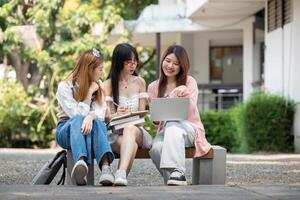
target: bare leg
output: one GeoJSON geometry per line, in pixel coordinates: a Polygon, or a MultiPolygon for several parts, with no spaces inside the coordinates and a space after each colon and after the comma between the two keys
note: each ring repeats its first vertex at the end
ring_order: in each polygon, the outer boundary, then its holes
{"type": "Polygon", "coordinates": [[[101,165],[109,165],[109,157],[107,152],[106,155],[105,153],[101,161],[101,165]]]}
{"type": "MultiPolygon", "coordinates": [[[[133,163],[136,153],[137,150],[139,146],[142,146],[143,139],[141,130],[135,126],[127,126],[123,131],[123,135],[121,141],[118,140],[116,145],[119,143],[120,145],[119,149],[120,155],[120,159],[118,169],[125,170],[126,170],[127,174],[127,176],[129,172],[133,163]]],[[[116,146],[112,147],[114,150],[118,150],[116,146]]]]}
{"type": "MultiPolygon", "coordinates": [[[[111,145],[112,150],[115,154],[116,153],[120,155],[120,149],[123,138],[123,135],[120,135],[117,139],[117,141],[112,144],[111,145]]],[[[119,167],[120,161],[118,164],[118,169],[119,167]]]]}

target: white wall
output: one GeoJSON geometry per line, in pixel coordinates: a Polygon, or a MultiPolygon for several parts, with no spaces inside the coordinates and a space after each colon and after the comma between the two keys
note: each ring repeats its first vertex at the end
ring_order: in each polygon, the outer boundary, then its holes
{"type": "Polygon", "coordinates": [[[189,34],[182,34],[182,38],[181,43],[184,46],[189,46],[193,51],[189,51],[192,65],[191,73],[196,80],[201,84],[206,84],[210,82],[209,62],[209,52],[210,46],[229,46],[242,45],[242,31],[218,31],[214,32],[195,32],[191,38],[189,34]]]}
{"type": "Polygon", "coordinates": [[[293,22],[291,26],[291,31],[292,35],[291,42],[291,71],[290,69],[291,79],[289,85],[291,89],[291,98],[295,100],[297,103],[295,116],[294,121],[294,132],[293,130],[294,136],[295,149],[299,154],[300,150],[300,81],[299,77],[300,73],[300,45],[299,47],[300,41],[300,1],[296,0],[295,0],[291,3],[293,3],[293,22]]]}
{"type": "MultiPolygon", "coordinates": [[[[283,49],[283,36],[284,32],[287,32],[280,29],[278,29],[273,31],[266,34],[266,38],[265,43],[266,47],[265,52],[265,86],[266,90],[281,95],[283,95],[284,89],[283,90],[284,76],[284,71],[283,73],[284,68],[283,63],[284,61],[283,56],[284,58],[284,53],[286,49],[283,49]]],[[[287,46],[284,47],[287,48],[287,46]]]]}
{"type": "Polygon", "coordinates": [[[293,1],[293,12],[292,23],[286,24],[283,28],[279,28],[268,33],[266,29],[265,42],[266,46],[265,53],[265,87],[268,91],[289,97],[297,101],[300,101],[300,92],[299,88],[300,84],[299,76],[300,72],[300,58],[299,54],[300,50],[300,1],[293,1]]]}
{"type": "Polygon", "coordinates": [[[291,50],[292,48],[291,57],[291,84],[290,82],[291,88],[291,96],[295,101],[300,102],[300,81],[299,77],[300,73],[300,1],[296,0],[292,1],[294,9],[292,10],[293,16],[293,22],[291,28],[292,33],[291,46],[292,44],[291,50]]]}
{"type": "Polygon", "coordinates": [[[275,93],[288,97],[292,99],[297,103],[297,107],[294,121],[294,128],[293,132],[295,137],[295,146],[296,152],[300,152],[300,104],[300,81],[299,77],[300,73],[300,45],[300,1],[294,0],[292,3],[292,22],[286,25],[282,28],[277,29],[268,33],[266,30],[265,40],[266,44],[265,59],[265,86],[266,90],[275,93]]]}
{"type": "Polygon", "coordinates": [[[207,36],[207,33],[195,33],[194,37],[193,48],[193,64],[192,68],[193,76],[197,81],[198,83],[203,84],[209,83],[209,40],[207,36]]]}
{"type": "MultiPolygon", "coordinates": [[[[179,43],[185,48],[187,52],[189,57],[190,65],[191,66],[194,66],[194,62],[193,47],[194,38],[192,33],[186,33],[181,35],[180,41],[179,43]]],[[[190,72],[190,74],[193,74],[194,72],[192,67],[191,67],[190,72]]]]}
{"type": "Polygon", "coordinates": [[[255,20],[255,17],[251,17],[246,20],[245,21],[243,29],[243,99],[245,100],[249,98],[254,90],[253,89],[252,83],[254,82],[254,69],[255,67],[254,62],[255,64],[254,57],[254,40],[253,35],[254,29],[253,24],[255,20]]]}
{"type": "MultiPolygon", "coordinates": [[[[261,43],[265,42],[264,41],[264,31],[259,29],[257,29],[255,35],[254,52],[254,63],[253,80],[256,82],[261,81],[261,51],[264,51],[261,48],[261,43]]],[[[253,88],[256,89],[261,88],[259,87],[257,88],[253,88]]]]}

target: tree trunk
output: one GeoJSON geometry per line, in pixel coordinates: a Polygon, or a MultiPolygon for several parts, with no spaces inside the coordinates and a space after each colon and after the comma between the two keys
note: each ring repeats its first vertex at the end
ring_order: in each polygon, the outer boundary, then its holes
{"type": "Polygon", "coordinates": [[[31,75],[31,77],[29,79],[29,84],[32,85],[39,86],[40,82],[42,78],[42,75],[39,69],[36,64],[30,64],[29,67],[29,72],[31,75]]]}
{"type": "Polygon", "coordinates": [[[16,72],[16,77],[18,81],[20,81],[23,86],[26,91],[28,87],[28,81],[27,77],[29,65],[28,63],[24,63],[18,53],[14,52],[12,53],[11,54],[11,64],[15,70],[16,72]]]}
{"type": "Polygon", "coordinates": [[[14,52],[12,54],[11,52],[11,57],[10,62],[16,72],[16,77],[18,81],[22,84],[25,90],[27,90],[27,89],[30,84],[32,85],[39,86],[42,76],[39,70],[35,64],[31,64],[24,60],[18,53],[14,52]]]}

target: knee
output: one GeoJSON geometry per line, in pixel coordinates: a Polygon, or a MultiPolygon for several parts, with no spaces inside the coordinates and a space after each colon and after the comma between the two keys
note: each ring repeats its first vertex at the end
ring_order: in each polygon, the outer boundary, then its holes
{"type": "Polygon", "coordinates": [[[127,137],[125,138],[129,137],[136,138],[139,131],[139,129],[134,125],[129,125],[125,127],[123,131],[123,137],[127,137]]]}
{"type": "Polygon", "coordinates": [[[107,134],[107,129],[104,123],[98,119],[94,119],[93,122],[92,131],[96,131],[95,132],[103,134],[107,134]]]}
{"type": "Polygon", "coordinates": [[[81,129],[80,128],[83,122],[84,118],[84,117],[80,115],[75,115],[77,116],[74,116],[71,120],[70,126],[77,129],[81,129]]]}
{"type": "Polygon", "coordinates": [[[156,155],[161,153],[163,146],[163,142],[154,142],[152,145],[152,146],[149,152],[150,155],[156,155]]]}
{"type": "Polygon", "coordinates": [[[98,127],[107,129],[106,128],[106,127],[104,123],[98,119],[94,119],[93,122],[93,127],[98,127]]]}
{"type": "Polygon", "coordinates": [[[84,116],[80,115],[77,115],[75,116],[71,119],[73,124],[76,123],[82,123],[84,119],[84,116]]]}
{"type": "Polygon", "coordinates": [[[182,138],[183,137],[183,133],[181,129],[176,126],[168,126],[167,128],[166,126],[165,132],[164,134],[166,138],[169,138],[166,140],[175,140],[179,138],[182,138]]]}

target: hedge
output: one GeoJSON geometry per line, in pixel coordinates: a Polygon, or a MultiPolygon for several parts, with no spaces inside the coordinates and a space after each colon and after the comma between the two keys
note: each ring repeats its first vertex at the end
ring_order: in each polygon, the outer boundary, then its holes
{"type": "Polygon", "coordinates": [[[257,93],[252,96],[249,100],[232,108],[227,111],[221,112],[205,112],[201,114],[202,121],[206,130],[206,137],[211,144],[217,144],[225,147],[229,152],[242,152],[242,153],[263,151],[264,152],[289,152],[293,151],[293,135],[291,134],[293,123],[294,111],[295,107],[293,101],[290,100],[283,97],[269,94],[257,93]]]}

